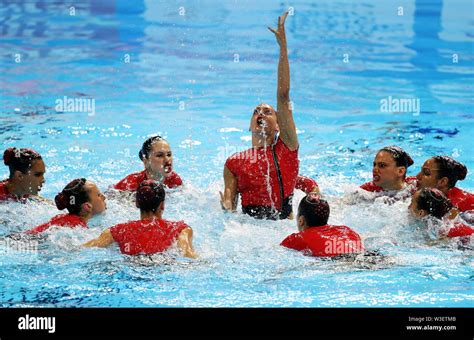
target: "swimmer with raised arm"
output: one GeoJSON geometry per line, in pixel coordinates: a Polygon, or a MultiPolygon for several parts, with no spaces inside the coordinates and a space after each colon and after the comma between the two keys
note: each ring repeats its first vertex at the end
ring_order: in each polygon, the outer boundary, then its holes
{"type": "Polygon", "coordinates": [[[162,217],[165,205],[165,192],[163,185],[151,180],[146,180],[139,184],[136,194],[136,205],[140,210],[140,220],[131,221],[119,224],[105,230],[99,237],[84,244],[85,247],[107,247],[115,242],[118,244],[122,253],[127,255],[152,254],[164,252],[176,242],[179,249],[184,257],[195,258],[197,257],[192,244],[193,231],[187,224],[182,221],[175,222],[164,220],[162,217]]]}
{"type": "Polygon", "coordinates": [[[224,177],[225,189],[220,194],[222,208],[229,211],[235,211],[237,207],[237,198],[240,193],[243,212],[256,218],[275,219],[285,219],[290,217],[292,213],[292,199],[295,186],[307,192],[319,190],[316,182],[308,178],[298,177],[299,164],[298,155],[299,145],[290,100],[290,76],[285,29],[285,23],[288,13],[284,15],[278,18],[278,25],[277,29],[268,28],[273,32],[280,47],[280,54],[278,66],[277,111],[268,104],[261,104],[256,107],[250,122],[250,130],[252,134],[252,149],[235,154],[227,159],[224,169],[224,177]]]}

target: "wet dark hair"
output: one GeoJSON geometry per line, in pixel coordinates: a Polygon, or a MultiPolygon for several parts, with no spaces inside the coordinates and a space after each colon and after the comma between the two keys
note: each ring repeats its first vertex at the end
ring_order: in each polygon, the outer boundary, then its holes
{"type": "Polygon", "coordinates": [[[34,160],[41,160],[42,158],[40,154],[35,151],[31,149],[24,148],[18,149],[14,147],[13,148],[9,148],[4,151],[3,158],[4,164],[9,167],[10,175],[10,179],[13,178],[15,171],[19,171],[25,174],[31,169],[34,160]]]}
{"type": "Polygon", "coordinates": [[[401,148],[397,146],[388,146],[379,150],[378,152],[384,151],[390,153],[398,166],[402,166],[407,168],[414,164],[414,162],[410,155],[401,148]]]}
{"type": "Polygon", "coordinates": [[[136,204],[138,208],[142,211],[150,211],[155,213],[160,205],[165,199],[165,191],[162,184],[152,180],[144,180],[139,186],[136,192],[136,204]]]}
{"type": "Polygon", "coordinates": [[[85,189],[85,184],[87,180],[83,178],[72,180],[62,191],[55,196],[55,202],[58,209],[61,210],[67,209],[70,214],[76,215],[80,214],[82,204],[89,202],[89,196],[85,189]]]}
{"type": "Polygon", "coordinates": [[[320,198],[319,194],[311,193],[307,195],[300,201],[298,209],[298,216],[304,216],[306,223],[309,227],[326,225],[328,221],[330,212],[330,208],[328,202],[325,200],[320,198]]]}
{"type": "Polygon", "coordinates": [[[448,156],[436,156],[432,158],[434,159],[438,168],[438,180],[444,177],[448,177],[448,184],[449,188],[453,188],[458,180],[464,180],[467,174],[467,167],[461,163],[455,160],[448,156]]]}
{"type": "Polygon", "coordinates": [[[432,188],[424,188],[419,190],[419,194],[416,202],[418,210],[424,210],[428,212],[428,214],[440,219],[450,211],[453,207],[451,202],[440,190],[432,188]]]}
{"type": "Polygon", "coordinates": [[[140,151],[139,152],[139,158],[143,161],[144,159],[149,157],[149,154],[151,150],[152,146],[153,143],[159,141],[166,141],[164,138],[158,135],[148,138],[145,142],[144,142],[140,151]]]}

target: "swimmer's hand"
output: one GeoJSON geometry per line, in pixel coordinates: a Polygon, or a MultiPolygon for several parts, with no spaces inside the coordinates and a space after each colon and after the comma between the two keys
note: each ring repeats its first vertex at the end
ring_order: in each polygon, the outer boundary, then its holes
{"type": "Polygon", "coordinates": [[[231,190],[230,189],[226,189],[225,192],[225,196],[220,190],[219,192],[221,199],[221,201],[220,201],[222,209],[226,211],[235,212],[234,204],[233,203],[232,199],[231,190]]]}
{"type": "Polygon", "coordinates": [[[288,12],[285,12],[283,15],[278,18],[278,27],[276,30],[271,28],[272,27],[268,27],[269,30],[275,34],[277,41],[280,46],[286,46],[286,41],[285,26],[284,28],[285,21],[288,15],[288,12]]]}
{"type": "Polygon", "coordinates": [[[457,207],[454,207],[448,212],[447,217],[449,220],[454,220],[459,214],[460,213],[457,207]]]}

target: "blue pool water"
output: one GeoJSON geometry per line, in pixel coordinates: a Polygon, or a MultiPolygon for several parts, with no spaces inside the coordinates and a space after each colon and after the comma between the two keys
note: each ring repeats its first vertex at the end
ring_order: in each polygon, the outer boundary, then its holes
{"type": "MultiPolygon", "coordinates": [[[[109,199],[107,213],[91,222],[91,230],[55,230],[32,251],[10,244],[0,246],[0,302],[2,306],[314,306],[439,306],[474,307],[474,259],[472,250],[460,250],[454,242],[430,245],[428,232],[412,224],[407,217],[407,202],[346,205],[339,198],[371,177],[371,162],[377,149],[394,143],[406,149],[416,160],[408,175],[415,175],[425,159],[436,154],[450,154],[474,171],[473,149],[474,4],[472,0],[296,1],[172,1],[76,1],[71,15],[70,1],[2,1],[0,12],[0,147],[32,147],[42,154],[47,166],[46,184],[41,194],[50,199],[71,179],[85,176],[97,182],[102,191],[131,172],[142,170],[136,153],[146,137],[157,132],[167,137],[175,155],[175,169],[186,181],[184,189],[168,194],[165,218],[186,221],[195,231],[195,246],[201,258],[192,262],[170,253],[147,261],[125,258],[115,249],[81,249],[80,245],[115,223],[138,218],[137,210],[126,202],[109,199]],[[300,173],[315,178],[332,205],[331,224],[347,224],[360,233],[370,248],[378,248],[388,257],[381,263],[330,261],[308,257],[279,247],[282,238],[296,230],[295,221],[257,221],[241,214],[222,214],[218,192],[223,187],[222,170],[227,155],[250,146],[248,127],[253,108],[262,101],[275,105],[278,47],[267,26],[275,26],[277,17],[291,5],[295,11],[286,22],[292,80],[291,94],[300,142],[300,173]],[[94,98],[96,112],[58,112],[55,108],[57,98],[94,98]],[[420,112],[381,112],[381,101],[390,97],[420,99],[420,112]]],[[[47,220],[58,212],[50,206],[36,203],[23,204],[0,204],[0,235],[23,231],[47,220]]],[[[474,191],[474,177],[471,173],[459,186],[474,191]]],[[[0,172],[3,179],[8,174],[5,166],[0,172]]],[[[297,191],[294,205],[303,194],[297,191]]]]}

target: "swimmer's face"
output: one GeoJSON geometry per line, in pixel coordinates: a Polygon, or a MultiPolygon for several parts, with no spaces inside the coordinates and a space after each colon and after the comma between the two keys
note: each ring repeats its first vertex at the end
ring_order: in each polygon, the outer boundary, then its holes
{"type": "Polygon", "coordinates": [[[270,135],[275,135],[279,130],[277,119],[276,112],[270,105],[266,104],[261,104],[255,108],[252,116],[250,126],[250,130],[252,133],[270,135]]]}
{"type": "Polygon", "coordinates": [[[436,161],[432,158],[424,162],[420,172],[417,175],[418,186],[420,189],[425,188],[432,188],[441,189],[443,182],[438,178],[438,174],[439,170],[436,161]]]}
{"type": "Polygon", "coordinates": [[[146,169],[153,179],[159,179],[165,177],[165,178],[171,175],[173,168],[173,155],[169,144],[166,141],[162,140],[161,141],[157,141],[152,144],[148,157],[143,160],[146,169]]]}
{"type": "Polygon", "coordinates": [[[44,162],[40,159],[37,159],[32,162],[31,168],[24,174],[19,171],[16,172],[20,183],[22,188],[25,192],[27,194],[33,195],[37,195],[41,189],[45,181],[44,175],[46,171],[44,162]]]}
{"type": "Polygon", "coordinates": [[[402,166],[398,166],[390,153],[385,151],[380,151],[376,156],[374,160],[373,167],[373,181],[375,185],[382,187],[385,191],[400,183],[403,179],[406,172],[406,168],[402,166]]]}
{"type": "Polygon", "coordinates": [[[105,211],[106,209],[106,201],[105,203],[106,198],[98,188],[95,183],[88,181],[85,182],[84,188],[88,195],[91,208],[92,215],[96,215],[101,213],[105,211]]]}
{"type": "Polygon", "coordinates": [[[410,204],[408,208],[412,216],[416,218],[421,218],[427,215],[427,212],[424,210],[418,209],[418,200],[420,193],[420,191],[417,191],[412,197],[411,203],[410,204]]]}

